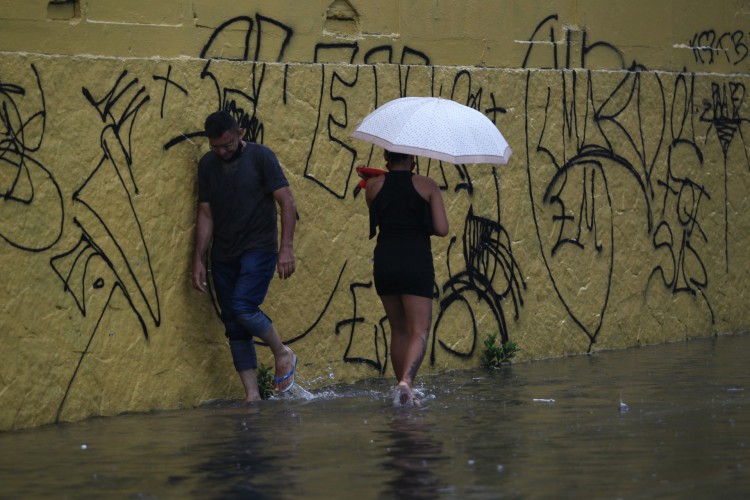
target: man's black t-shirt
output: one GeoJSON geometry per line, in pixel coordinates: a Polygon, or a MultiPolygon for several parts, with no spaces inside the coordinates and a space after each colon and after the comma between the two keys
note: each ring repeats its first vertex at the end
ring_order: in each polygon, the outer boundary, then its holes
{"type": "Polygon", "coordinates": [[[209,203],[213,220],[213,233],[212,258],[220,262],[228,262],[238,259],[243,252],[250,250],[277,252],[278,248],[278,237],[276,204],[272,194],[275,190],[288,186],[289,184],[273,151],[267,147],[260,144],[247,142],[237,157],[230,161],[226,162],[213,152],[206,153],[200,161],[198,169],[198,201],[209,203]]]}

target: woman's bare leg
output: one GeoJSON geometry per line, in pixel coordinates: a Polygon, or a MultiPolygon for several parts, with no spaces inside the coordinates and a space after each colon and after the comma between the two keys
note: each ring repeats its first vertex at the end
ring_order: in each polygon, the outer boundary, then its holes
{"type": "Polygon", "coordinates": [[[389,324],[391,328],[391,359],[399,387],[401,404],[405,404],[410,400],[415,401],[412,390],[412,386],[425,355],[431,322],[432,310],[432,301],[428,298],[411,295],[380,296],[389,320],[389,324]]]}
{"type": "Polygon", "coordinates": [[[400,381],[404,381],[411,387],[425,356],[431,323],[432,315],[432,300],[428,298],[414,295],[402,295],[402,303],[404,308],[408,333],[408,344],[404,358],[405,366],[405,373],[400,381]]]}
{"type": "Polygon", "coordinates": [[[390,355],[394,373],[399,382],[403,377],[405,372],[405,357],[408,346],[408,332],[405,313],[400,296],[398,295],[380,296],[382,302],[388,319],[391,332],[390,355]]]}

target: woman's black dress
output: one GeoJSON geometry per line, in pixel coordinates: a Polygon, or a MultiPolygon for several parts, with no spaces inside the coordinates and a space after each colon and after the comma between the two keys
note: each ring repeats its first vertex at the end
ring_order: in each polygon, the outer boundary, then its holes
{"type": "Polygon", "coordinates": [[[392,171],[386,174],[383,186],[370,205],[370,239],[376,234],[376,227],[380,227],[374,254],[374,278],[376,290],[379,296],[387,295],[408,294],[433,298],[434,270],[431,250],[430,235],[434,232],[429,202],[420,196],[413,184],[411,171],[392,171]]]}

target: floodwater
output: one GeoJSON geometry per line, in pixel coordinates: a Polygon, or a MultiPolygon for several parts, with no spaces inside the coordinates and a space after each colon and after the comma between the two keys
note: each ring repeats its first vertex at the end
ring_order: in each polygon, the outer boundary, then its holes
{"type": "Polygon", "coordinates": [[[233,498],[314,499],[463,498],[746,498],[750,488],[750,374],[748,367],[750,334],[693,340],[650,347],[508,365],[493,371],[475,370],[420,377],[418,386],[426,398],[421,408],[394,408],[391,398],[392,378],[386,377],[308,392],[301,387],[286,395],[248,407],[236,402],[215,403],[195,409],[119,416],[0,434],[0,498],[233,498]]]}

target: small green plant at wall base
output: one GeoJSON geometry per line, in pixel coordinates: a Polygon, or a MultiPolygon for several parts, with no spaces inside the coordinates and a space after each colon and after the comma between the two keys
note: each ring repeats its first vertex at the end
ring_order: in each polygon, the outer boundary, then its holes
{"type": "Polygon", "coordinates": [[[260,363],[258,370],[257,377],[259,392],[261,399],[270,399],[274,394],[274,384],[273,371],[262,363],[260,363]]]}
{"type": "Polygon", "coordinates": [[[482,368],[494,368],[499,366],[504,362],[509,362],[511,358],[513,358],[518,351],[517,345],[513,342],[506,342],[505,346],[497,342],[498,334],[488,334],[485,340],[480,360],[482,368]]]}

